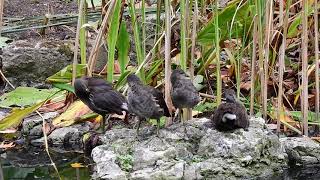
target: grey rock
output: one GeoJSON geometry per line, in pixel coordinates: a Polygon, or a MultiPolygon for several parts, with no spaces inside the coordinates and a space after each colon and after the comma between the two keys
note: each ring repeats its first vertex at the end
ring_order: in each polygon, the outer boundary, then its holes
{"type": "MultiPolygon", "coordinates": [[[[120,178],[127,179],[191,179],[223,179],[247,179],[269,174],[279,170],[287,165],[286,154],[283,149],[277,136],[270,132],[265,127],[264,120],[260,118],[251,118],[250,123],[249,132],[239,129],[232,132],[220,132],[211,128],[209,119],[203,118],[186,122],[185,127],[181,124],[174,124],[167,128],[160,129],[160,137],[154,136],[155,132],[151,135],[140,134],[144,138],[136,138],[135,130],[129,129],[116,129],[107,131],[102,140],[104,145],[96,147],[92,153],[93,158],[96,164],[95,178],[110,179],[120,178]],[[117,161],[117,158],[125,155],[132,157],[132,161],[128,161],[130,169],[124,168],[121,162],[117,161]],[[116,177],[110,174],[115,171],[116,177]],[[103,158],[107,155],[110,158],[103,158]]],[[[304,159],[309,158],[305,155],[304,159]]]]}
{"type": "Polygon", "coordinates": [[[94,148],[92,152],[92,156],[93,160],[97,163],[96,167],[96,173],[92,176],[95,178],[108,179],[112,180],[113,179],[119,179],[123,180],[127,179],[124,170],[123,172],[117,163],[116,164],[117,156],[113,151],[108,150],[109,147],[107,147],[105,145],[94,148]]]}
{"type": "Polygon", "coordinates": [[[68,47],[67,42],[60,41],[54,42],[47,42],[43,41],[36,42],[24,41],[20,40],[12,43],[8,46],[3,49],[2,59],[3,67],[3,71],[6,76],[13,85],[18,86],[35,86],[40,87],[44,86],[44,82],[46,78],[54,74],[70,63],[73,57],[67,52],[69,52],[66,47],[68,47]]]}
{"type": "Polygon", "coordinates": [[[307,137],[286,137],[284,138],[280,138],[280,140],[284,148],[284,150],[287,154],[288,155],[289,163],[293,165],[315,165],[320,163],[320,144],[307,137]]]}
{"type": "MultiPolygon", "coordinates": [[[[22,130],[23,134],[28,135],[28,134],[32,136],[35,135],[40,135],[39,130],[40,130],[42,134],[42,129],[39,129],[39,127],[40,123],[42,127],[42,117],[36,114],[37,115],[32,115],[24,119],[24,120],[22,124],[22,130]]],[[[44,120],[47,122],[54,118],[58,116],[60,114],[57,112],[47,112],[42,115],[44,120]]]]}

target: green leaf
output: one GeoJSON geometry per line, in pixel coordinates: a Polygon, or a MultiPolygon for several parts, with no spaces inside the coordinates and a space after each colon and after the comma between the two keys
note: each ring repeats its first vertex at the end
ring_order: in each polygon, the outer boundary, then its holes
{"type": "Polygon", "coordinates": [[[119,34],[117,42],[118,56],[119,63],[121,71],[121,73],[124,73],[125,71],[125,69],[129,61],[128,55],[129,51],[130,45],[129,33],[127,31],[126,24],[123,20],[120,26],[119,34]]]}
{"type": "Polygon", "coordinates": [[[128,71],[124,71],[126,72],[122,73],[114,87],[115,89],[119,90],[123,87],[126,82],[126,80],[127,76],[132,72],[128,71]]]}
{"type": "Polygon", "coordinates": [[[205,103],[201,103],[194,107],[194,110],[197,111],[202,112],[206,112],[214,110],[215,106],[216,108],[216,103],[212,102],[203,102],[205,103]]]}
{"type": "Polygon", "coordinates": [[[53,86],[57,88],[62,90],[66,90],[70,92],[75,93],[74,87],[69,84],[63,83],[53,83],[53,86]]]}
{"type": "MultiPolygon", "coordinates": [[[[55,74],[49,77],[48,77],[46,81],[50,83],[67,83],[71,82],[72,78],[72,66],[74,65],[68,65],[68,66],[64,68],[55,74]]],[[[77,64],[76,77],[80,77],[86,74],[86,64],[77,64]]]]}
{"type": "MultiPolygon", "coordinates": [[[[23,107],[36,104],[37,103],[46,99],[51,95],[59,91],[60,90],[55,88],[51,89],[38,89],[31,87],[18,87],[13,91],[6,93],[0,97],[0,106],[3,107],[7,108],[13,106],[18,106],[23,107]]],[[[61,93],[60,93],[55,96],[62,95],[61,93]]]]}
{"type": "Polygon", "coordinates": [[[153,61],[153,62],[150,68],[146,74],[146,82],[148,83],[152,80],[152,76],[153,78],[157,72],[158,74],[159,67],[161,67],[161,65],[162,65],[164,61],[163,59],[161,59],[157,60],[153,61]]]}
{"type": "MultiPolygon", "coordinates": [[[[218,26],[220,29],[220,40],[225,40],[231,38],[240,38],[244,33],[242,32],[248,32],[251,23],[253,19],[253,13],[254,5],[250,5],[250,1],[245,1],[239,8],[237,11],[238,4],[241,0],[236,0],[221,11],[218,16],[218,26]],[[232,29],[230,31],[230,26],[232,22],[233,21],[232,29]],[[233,20],[234,17],[234,22],[233,20]]],[[[213,45],[215,41],[215,26],[214,22],[215,18],[212,18],[209,22],[206,27],[205,27],[198,33],[198,37],[197,38],[200,43],[204,45],[213,45]]]]}
{"type": "Polygon", "coordinates": [[[112,17],[111,16],[111,21],[109,25],[109,30],[107,39],[108,45],[108,56],[107,75],[107,80],[112,83],[113,82],[114,70],[114,63],[115,49],[118,35],[119,27],[121,5],[121,1],[116,1],[112,17]]]}
{"type": "MultiPolygon", "coordinates": [[[[292,116],[295,119],[299,121],[302,121],[303,117],[302,119],[302,112],[300,111],[289,111],[288,114],[292,116]]],[[[320,123],[320,122],[319,118],[317,121],[316,118],[316,114],[314,112],[308,111],[308,121],[311,122],[315,122],[320,123]]]]}
{"type": "Polygon", "coordinates": [[[20,124],[24,117],[28,115],[36,110],[43,105],[46,100],[44,101],[43,101],[27,108],[21,109],[16,108],[12,110],[10,114],[0,121],[0,130],[4,130],[10,128],[14,128],[18,126],[20,124]]]}

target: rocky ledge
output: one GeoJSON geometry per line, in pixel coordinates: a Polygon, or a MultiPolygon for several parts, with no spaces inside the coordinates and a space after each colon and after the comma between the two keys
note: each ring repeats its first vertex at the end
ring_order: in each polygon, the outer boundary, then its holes
{"type": "Polygon", "coordinates": [[[287,156],[286,151],[281,144],[278,137],[265,128],[264,120],[260,118],[251,118],[249,130],[238,129],[232,132],[220,132],[210,127],[210,120],[204,118],[193,120],[188,122],[185,127],[181,124],[176,124],[160,130],[160,137],[156,137],[148,127],[142,130],[143,135],[137,139],[135,130],[131,129],[114,129],[107,132],[102,139],[104,144],[93,149],[92,154],[93,159],[96,163],[95,168],[94,178],[109,179],[191,179],[207,179],[220,177],[224,179],[247,178],[266,176],[280,170],[287,165],[287,156]]]}

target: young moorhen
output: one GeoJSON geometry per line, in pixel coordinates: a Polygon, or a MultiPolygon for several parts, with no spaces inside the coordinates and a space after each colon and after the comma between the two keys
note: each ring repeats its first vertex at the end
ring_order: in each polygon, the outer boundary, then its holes
{"type": "Polygon", "coordinates": [[[114,114],[123,115],[123,111],[128,112],[128,107],[126,98],[120,93],[112,88],[112,85],[103,79],[99,78],[91,77],[84,76],[84,77],[76,79],[74,84],[75,92],[76,96],[93,111],[103,116],[103,119],[101,125],[103,133],[105,132],[105,116],[108,114],[114,114]]]}
{"type": "Polygon", "coordinates": [[[174,69],[172,73],[170,78],[172,86],[171,91],[171,95],[172,101],[174,106],[179,109],[179,113],[181,117],[181,112],[183,108],[192,108],[197,105],[200,101],[201,99],[199,93],[196,88],[193,84],[190,78],[186,75],[184,71],[180,69],[174,69]]]}
{"type": "Polygon", "coordinates": [[[149,86],[143,85],[139,78],[135,75],[131,74],[127,77],[127,81],[129,86],[128,93],[128,97],[129,111],[133,113],[139,117],[138,123],[137,134],[138,136],[139,134],[139,130],[141,122],[141,118],[147,118],[156,119],[157,121],[157,135],[159,135],[160,121],[160,117],[165,116],[170,117],[171,115],[170,114],[162,93],[158,90],[153,87],[149,86]]]}
{"type": "Polygon", "coordinates": [[[240,128],[247,130],[249,126],[249,119],[247,113],[247,112],[244,106],[241,102],[237,100],[234,90],[230,89],[226,89],[224,93],[225,99],[226,97],[226,102],[219,105],[212,116],[212,120],[215,127],[220,131],[228,131],[240,128]]]}

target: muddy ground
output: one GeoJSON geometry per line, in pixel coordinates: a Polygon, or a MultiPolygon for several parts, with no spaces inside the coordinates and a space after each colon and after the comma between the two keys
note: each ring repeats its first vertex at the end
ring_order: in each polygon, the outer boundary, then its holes
{"type": "MultiPolygon", "coordinates": [[[[27,18],[43,16],[47,14],[55,15],[58,14],[62,14],[77,13],[78,9],[77,0],[6,0],[4,7],[4,28],[15,25],[8,21],[14,18],[22,18],[23,22],[23,18],[27,18]]],[[[15,40],[28,39],[59,39],[61,40],[70,38],[75,36],[75,24],[72,25],[64,26],[59,26],[48,28],[47,27],[45,35],[41,34],[39,29],[34,29],[20,32],[6,33],[2,35],[15,40]]]]}

